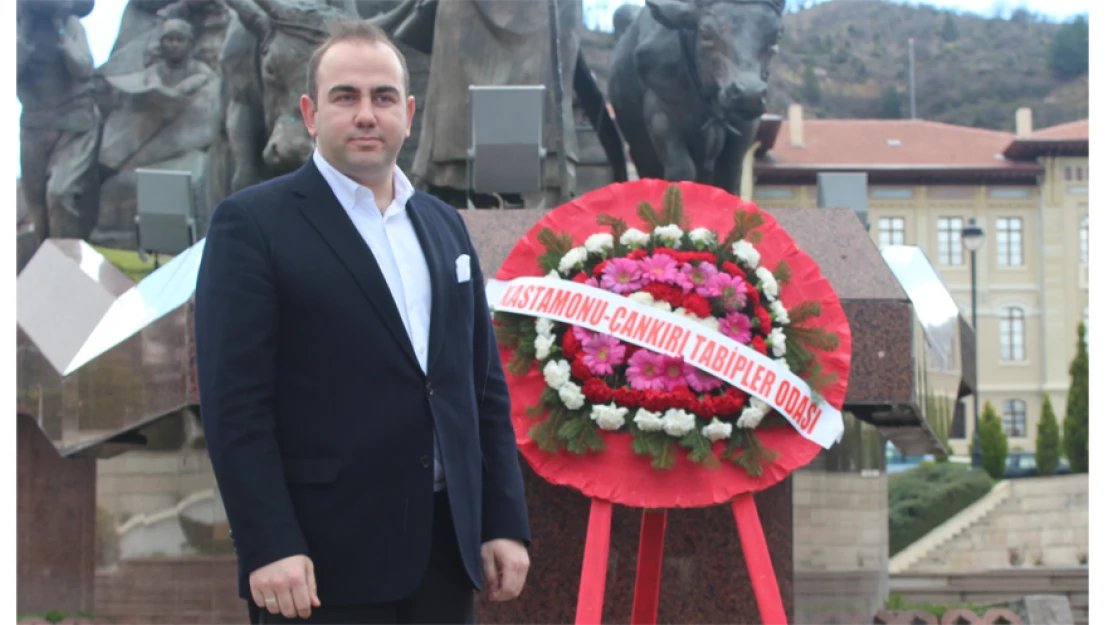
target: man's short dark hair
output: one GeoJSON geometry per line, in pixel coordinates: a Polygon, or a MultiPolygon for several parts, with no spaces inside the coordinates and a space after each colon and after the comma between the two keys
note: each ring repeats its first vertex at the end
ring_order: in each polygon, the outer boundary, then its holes
{"type": "Polygon", "coordinates": [[[318,84],[317,79],[319,65],[323,56],[329,48],[338,43],[348,41],[356,41],[372,44],[381,43],[393,50],[400,62],[403,73],[403,87],[406,98],[410,92],[410,80],[406,60],[403,54],[382,28],[368,21],[353,18],[336,20],[329,24],[329,37],[317,47],[310,58],[307,74],[307,93],[314,103],[317,103],[318,84]]]}

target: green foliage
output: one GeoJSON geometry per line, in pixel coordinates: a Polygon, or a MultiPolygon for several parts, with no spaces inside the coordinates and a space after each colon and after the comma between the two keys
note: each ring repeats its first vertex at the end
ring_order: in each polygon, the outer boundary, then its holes
{"type": "Polygon", "coordinates": [[[1008,441],[1003,431],[1002,422],[991,403],[987,400],[980,419],[980,442],[982,453],[982,461],[984,470],[994,479],[1002,479],[1009,451],[1008,446],[1008,441]]]}
{"type": "Polygon", "coordinates": [[[959,37],[959,32],[952,14],[947,12],[946,14],[945,20],[939,34],[942,40],[950,43],[956,41],[959,37]]]}
{"type": "Polygon", "coordinates": [[[964,604],[934,604],[918,603],[912,604],[906,603],[902,595],[898,593],[893,593],[889,596],[886,610],[894,611],[910,611],[921,610],[935,615],[938,619],[951,610],[960,609],[966,609],[971,611],[980,616],[984,616],[986,612],[994,608],[994,606],[988,605],[977,605],[969,602],[964,604]]]}
{"type": "Polygon", "coordinates": [[[1085,325],[1081,322],[1078,327],[1078,333],[1076,353],[1069,368],[1071,383],[1068,390],[1064,427],[1064,452],[1070,464],[1070,470],[1074,473],[1086,473],[1088,469],[1089,437],[1088,424],[1089,399],[1088,366],[1089,366],[1085,325]]]}
{"type": "Polygon", "coordinates": [[[821,89],[819,80],[812,65],[807,65],[803,76],[802,97],[808,104],[819,104],[821,101],[821,89]]]}
{"type": "Polygon", "coordinates": [[[992,487],[991,479],[983,470],[970,468],[966,465],[951,463],[923,464],[905,472],[891,476],[888,489],[889,513],[889,552],[892,556],[988,493],[992,487]]]}
{"type": "Polygon", "coordinates": [[[1060,435],[1059,426],[1050,400],[1046,392],[1041,409],[1041,414],[1037,429],[1036,448],[1036,465],[1038,475],[1051,475],[1056,469],[1059,464],[1061,452],[1060,447],[1060,435]]]}
{"type": "Polygon", "coordinates": [[[888,85],[883,92],[880,105],[879,117],[883,119],[902,119],[902,99],[897,89],[894,85],[888,85]]]}
{"type": "Polygon", "coordinates": [[[1052,41],[1049,51],[1048,65],[1055,76],[1061,79],[1071,79],[1087,73],[1089,65],[1089,26],[1086,18],[1078,15],[1071,23],[1064,26],[1057,32],[1052,41]]]}
{"type": "MultiPolygon", "coordinates": [[[[92,246],[95,250],[104,256],[106,260],[137,283],[155,270],[153,261],[149,264],[143,262],[135,251],[92,246]]],[[[172,260],[173,256],[160,256],[158,260],[161,265],[172,260]]]]}

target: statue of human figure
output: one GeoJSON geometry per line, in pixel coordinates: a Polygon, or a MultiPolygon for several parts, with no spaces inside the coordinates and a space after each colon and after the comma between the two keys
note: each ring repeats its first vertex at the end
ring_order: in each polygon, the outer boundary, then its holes
{"type": "Polygon", "coordinates": [[[217,74],[206,64],[192,57],[195,38],[193,27],[184,20],[173,18],[164,21],[159,28],[156,62],[136,72],[104,77],[116,105],[105,120],[99,162],[106,177],[101,187],[101,216],[94,235],[95,239],[123,243],[132,241],[136,209],[137,168],[146,167],[191,172],[199,214],[207,214],[206,191],[209,148],[216,142],[219,130],[219,82],[217,74]]]}
{"type": "Polygon", "coordinates": [[[158,40],[158,60],[141,71],[106,77],[106,81],[116,93],[114,98],[122,104],[109,115],[105,125],[99,162],[110,171],[118,171],[156,162],[191,149],[207,148],[213,140],[212,121],[205,116],[212,114],[216,102],[205,102],[203,107],[190,106],[191,101],[205,85],[216,87],[216,74],[204,63],[193,58],[194,31],[189,22],[171,17],[162,23],[158,40]],[[156,143],[151,140],[171,127],[175,129],[171,136],[160,136],[156,143]],[[193,118],[201,113],[200,125],[193,118]]]}
{"type": "Polygon", "coordinates": [[[49,238],[87,238],[96,224],[99,205],[97,155],[99,146],[100,114],[92,95],[93,58],[80,18],[92,12],[95,0],[60,0],[49,2],[17,0],[17,94],[22,106],[20,123],[21,173],[24,198],[32,214],[38,244],[49,238]]]}

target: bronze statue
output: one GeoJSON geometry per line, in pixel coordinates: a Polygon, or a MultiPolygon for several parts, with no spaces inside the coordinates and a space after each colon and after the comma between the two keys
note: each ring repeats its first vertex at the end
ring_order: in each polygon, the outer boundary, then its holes
{"type": "Polygon", "coordinates": [[[623,5],[613,17],[619,39],[613,55],[609,94],[621,131],[629,145],[630,155],[640,176],[677,181],[690,180],[716,186],[738,195],[743,157],[753,142],[766,102],[768,67],[782,32],[783,0],[646,0],[646,8],[623,5]]]}
{"type": "Polygon", "coordinates": [[[22,106],[20,135],[22,190],[33,217],[38,243],[49,237],[86,238],[95,226],[98,212],[98,188],[97,155],[99,147],[100,115],[92,93],[93,60],[81,18],[92,11],[94,0],[62,0],[55,2],[19,0],[17,6],[17,94],[22,106]]]}

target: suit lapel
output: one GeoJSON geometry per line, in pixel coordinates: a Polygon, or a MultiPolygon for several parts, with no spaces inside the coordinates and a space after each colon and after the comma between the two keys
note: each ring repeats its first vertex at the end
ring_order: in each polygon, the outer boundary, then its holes
{"type": "Polygon", "coordinates": [[[419,364],[387,283],[371,250],[354,225],[311,159],[297,173],[295,192],[300,197],[299,210],[318,232],[356,280],[361,290],[401,350],[419,371],[419,364]]]}
{"type": "Polygon", "coordinates": [[[442,347],[445,330],[447,312],[444,308],[447,302],[453,301],[447,289],[452,285],[446,277],[454,275],[454,268],[444,254],[445,246],[440,230],[440,223],[431,210],[425,211],[420,210],[411,198],[407,204],[407,211],[422,249],[428,266],[432,296],[432,301],[429,334],[427,367],[430,372],[442,347]]]}

